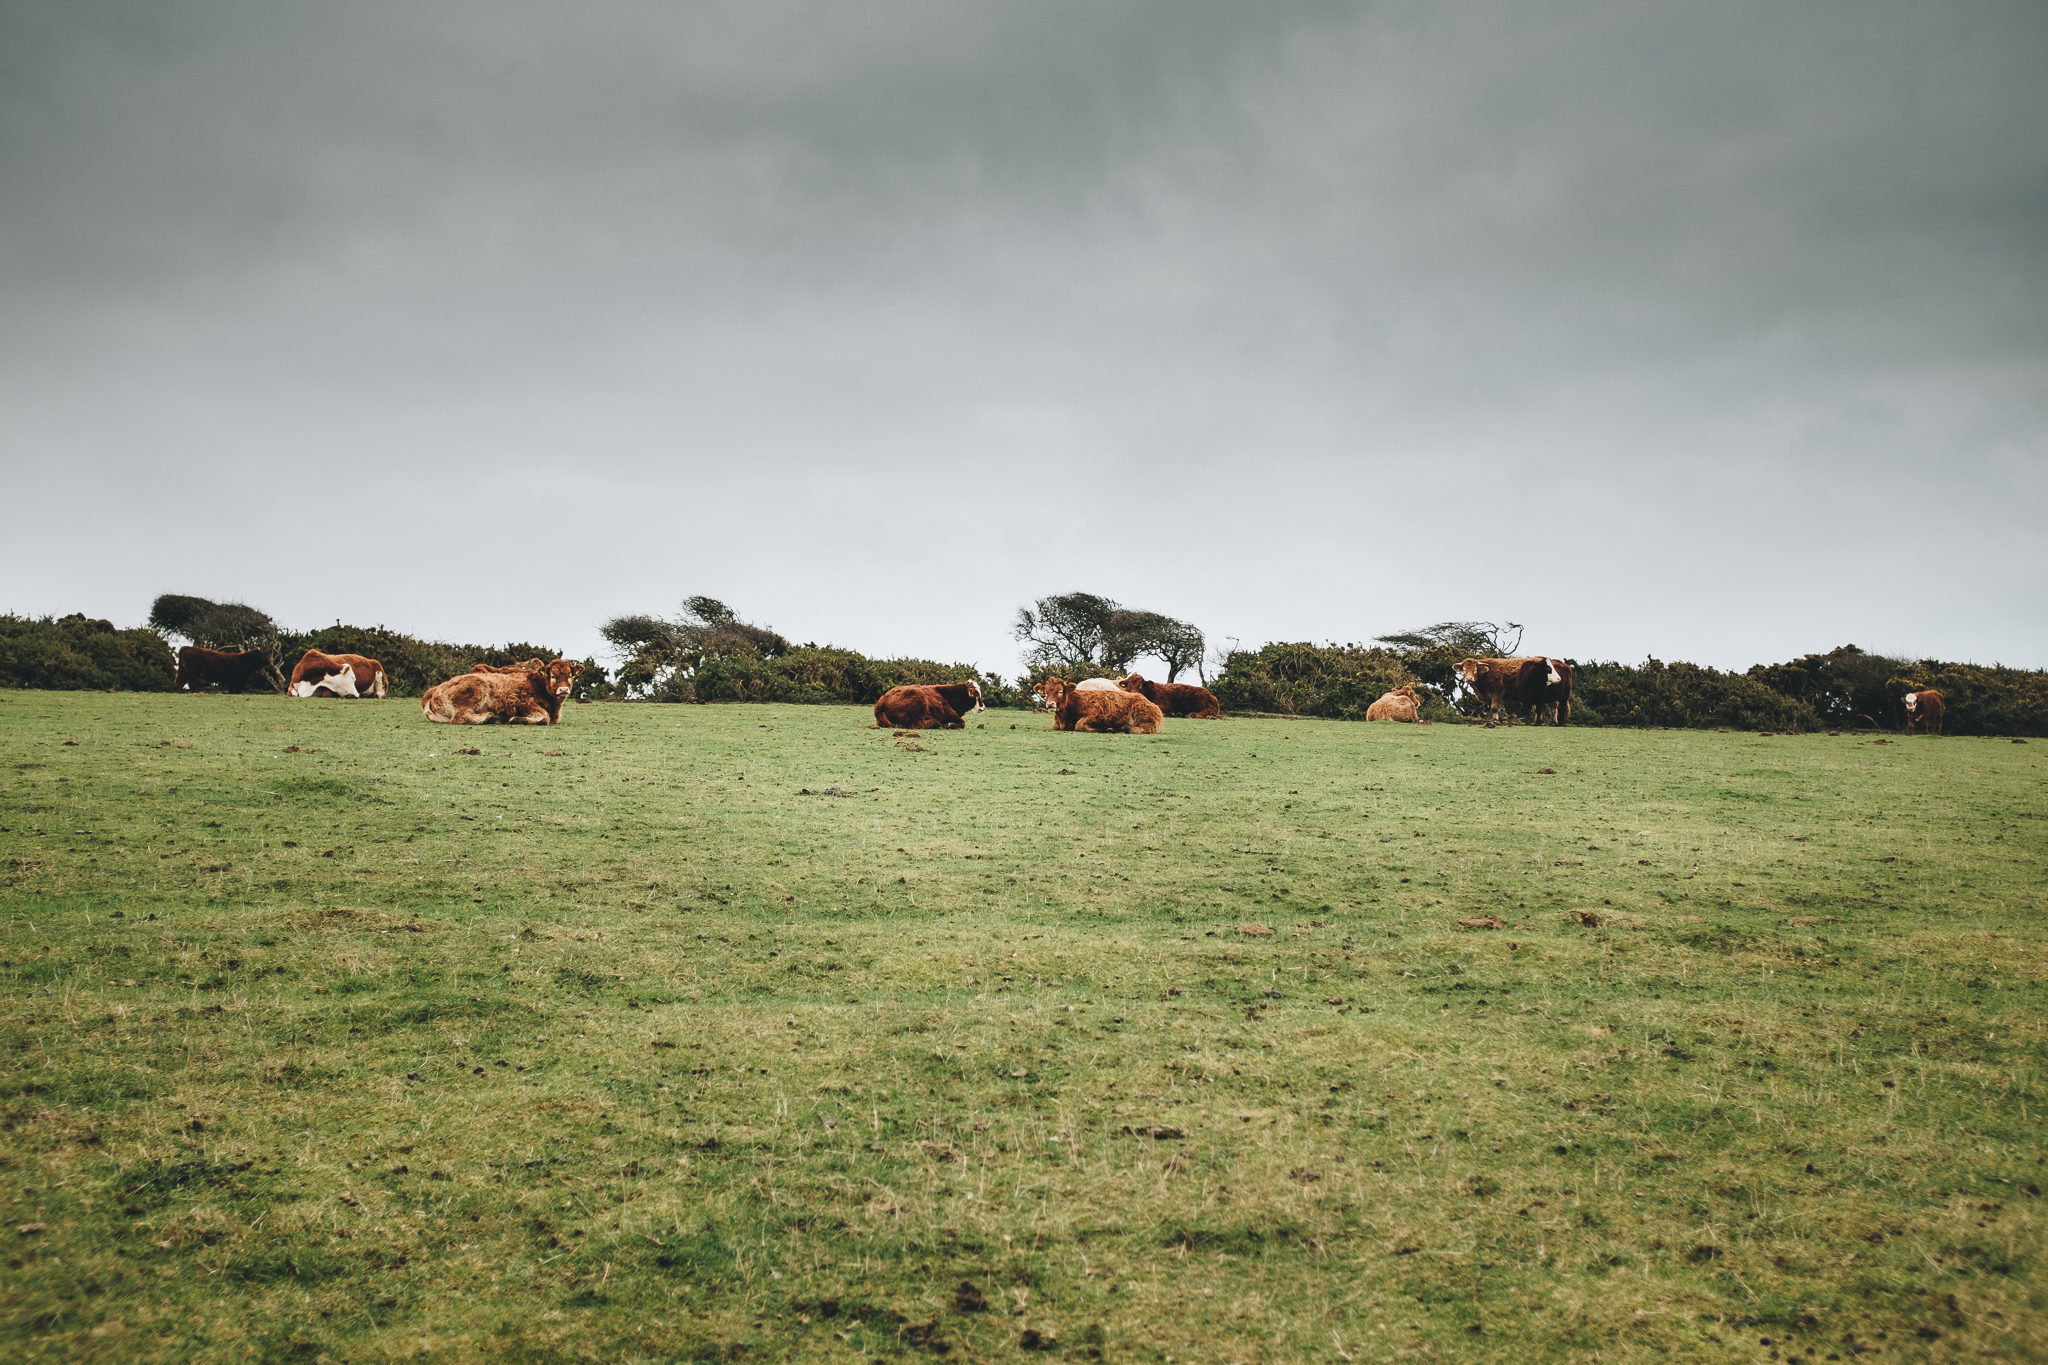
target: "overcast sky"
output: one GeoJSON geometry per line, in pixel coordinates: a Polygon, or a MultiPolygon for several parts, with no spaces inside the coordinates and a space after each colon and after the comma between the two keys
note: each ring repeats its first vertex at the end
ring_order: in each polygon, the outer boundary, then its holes
{"type": "Polygon", "coordinates": [[[803,3],[0,2],[0,610],[106,615],[132,625],[164,590],[249,601],[302,628],[340,619],[463,641],[531,640],[597,652],[599,621],[707,592],[792,637],[1015,670],[1014,609],[1042,594],[1081,588],[1196,621],[1215,642],[1362,638],[1451,617],[1526,621],[1530,650],[1582,658],[1684,658],[1736,668],[1839,645],[2048,666],[2048,7],[2039,2],[1295,4],[1145,0],[803,3]]]}

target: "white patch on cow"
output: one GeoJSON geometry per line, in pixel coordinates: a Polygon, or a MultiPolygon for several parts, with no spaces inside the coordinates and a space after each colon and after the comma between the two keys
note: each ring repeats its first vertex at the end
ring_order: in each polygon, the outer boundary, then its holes
{"type": "Polygon", "coordinates": [[[1554,662],[1546,660],[1548,667],[1548,673],[1547,680],[1549,684],[1554,686],[1561,683],[1562,678],[1556,667],[1554,662]]]}
{"type": "Polygon", "coordinates": [[[1917,708],[1917,693],[1907,693],[1904,699],[1906,709],[1909,713],[1914,712],[1917,708]]]}
{"type": "Polygon", "coordinates": [[[1074,687],[1074,691],[1122,691],[1121,687],[1116,681],[1105,678],[1091,678],[1082,681],[1074,687]]]}
{"type": "Polygon", "coordinates": [[[336,696],[353,698],[358,695],[352,670],[345,667],[338,671],[321,676],[303,678],[292,689],[294,695],[301,698],[310,698],[323,688],[336,696]]]}

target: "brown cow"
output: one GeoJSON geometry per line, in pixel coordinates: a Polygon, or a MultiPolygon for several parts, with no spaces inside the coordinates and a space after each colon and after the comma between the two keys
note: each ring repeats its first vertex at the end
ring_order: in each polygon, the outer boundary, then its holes
{"type": "Polygon", "coordinates": [[[1923,689],[1905,694],[1904,701],[1906,716],[1906,733],[1913,733],[1916,724],[1924,725],[1935,735],[1941,735],[1945,712],[1945,700],[1940,692],[1929,689],[1923,689]]]}
{"type": "Polygon", "coordinates": [[[1059,730],[1100,733],[1156,734],[1161,729],[1164,717],[1160,707],[1142,695],[1121,690],[1075,690],[1066,693],[1054,717],[1055,728],[1059,730]]]}
{"type": "Polygon", "coordinates": [[[1413,686],[1404,686],[1385,693],[1368,707],[1365,719],[1369,722],[1382,720],[1414,723],[1419,720],[1419,701],[1413,686]]]}
{"type": "Polygon", "coordinates": [[[185,646],[178,649],[174,688],[196,690],[215,683],[229,693],[241,693],[260,677],[269,664],[268,656],[259,648],[230,653],[196,646],[185,646]]]}
{"type": "Polygon", "coordinates": [[[304,699],[318,695],[341,698],[386,697],[388,690],[388,681],[380,661],[355,654],[331,655],[308,649],[294,669],[287,688],[288,695],[304,699]]]}
{"type": "Polygon", "coordinates": [[[1201,686],[1152,682],[1133,671],[1119,683],[1123,690],[1142,695],[1159,707],[1165,716],[1212,719],[1221,717],[1220,703],[1212,692],[1201,686]]]}
{"type": "Polygon", "coordinates": [[[562,703],[572,689],[581,667],[574,661],[556,660],[541,670],[519,673],[467,673],[432,687],[421,697],[421,710],[428,720],[439,723],[472,724],[557,724],[562,703]]]}
{"type": "Polygon", "coordinates": [[[1073,689],[1065,679],[1056,675],[1050,675],[1039,683],[1038,691],[1043,698],[1047,709],[1056,714],[1066,697],[1073,689]]]}
{"type": "Polygon", "coordinates": [[[1455,666],[1457,676],[1497,721],[1505,705],[1520,711],[1542,704],[1547,690],[1562,683],[1563,677],[1548,658],[1538,657],[1465,658],[1455,666]]]}
{"type": "Polygon", "coordinates": [[[936,685],[903,685],[892,688],[879,698],[873,709],[877,727],[907,729],[964,728],[965,717],[984,710],[979,683],[971,679],[964,682],[936,685]]]}

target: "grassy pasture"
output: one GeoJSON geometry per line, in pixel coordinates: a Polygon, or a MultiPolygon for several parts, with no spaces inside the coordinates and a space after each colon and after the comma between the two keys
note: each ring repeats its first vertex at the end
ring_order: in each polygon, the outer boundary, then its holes
{"type": "Polygon", "coordinates": [[[1024,1352],[1112,1360],[2037,1358],[2048,1351],[2041,1217],[2047,748],[1981,740],[1175,720],[1158,738],[1055,734],[1043,717],[993,711],[979,728],[900,741],[853,708],[578,706],[551,730],[429,727],[410,702],[0,693],[0,1240],[0,1347],[10,1359],[990,1359],[1024,1352]]]}

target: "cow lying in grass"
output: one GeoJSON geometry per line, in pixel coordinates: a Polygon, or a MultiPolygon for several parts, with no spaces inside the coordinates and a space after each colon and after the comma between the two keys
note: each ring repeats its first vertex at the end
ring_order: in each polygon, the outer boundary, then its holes
{"type": "Polygon", "coordinates": [[[1119,684],[1114,680],[1106,678],[1091,678],[1073,683],[1058,675],[1048,675],[1038,686],[1037,691],[1043,699],[1047,710],[1056,713],[1067,695],[1076,691],[1110,691],[1119,690],[1119,684]]]}
{"type": "Polygon", "coordinates": [[[217,684],[229,693],[240,693],[259,680],[270,662],[262,650],[254,649],[230,653],[197,646],[185,646],[178,649],[174,688],[198,690],[210,684],[217,684]]]}
{"type": "Polygon", "coordinates": [[[288,694],[301,699],[321,695],[338,698],[386,697],[388,689],[387,678],[379,660],[352,654],[327,654],[314,650],[307,650],[295,667],[288,684],[288,694]]]}
{"type": "Polygon", "coordinates": [[[1158,733],[1163,724],[1163,713],[1157,705],[1139,694],[1119,690],[1081,690],[1077,688],[1065,692],[1054,714],[1055,729],[1082,732],[1148,734],[1158,733]]]}
{"type": "Polygon", "coordinates": [[[1368,722],[1382,720],[1413,723],[1419,721],[1419,700],[1413,686],[1404,686],[1385,693],[1369,706],[1365,717],[1368,722]]]}
{"type": "Polygon", "coordinates": [[[574,661],[558,660],[540,670],[521,672],[468,673],[438,684],[421,697],[423,716],[436,723],[473,724],[557,724],[561,706],[573,687],[581,666],[574,661]]]}
{"type": "Polygon", "coordinates": [[[889,689],[875,704],[873,713],[878,728],[919,729],[964,728],[965,718],[984,709],[979,684],[971,679],[965,682],[936,685],[904,685],[889,689]]]}
{"type": "Polygon", "coordinates": [[[1151,682],[1134,671],[1120,682],[1122,690],[1142,695],[1159,707],[1166,716],[1212,719],[1221,717],[1220,701],[1205,687],[1172,683],[1151,682]]]}

